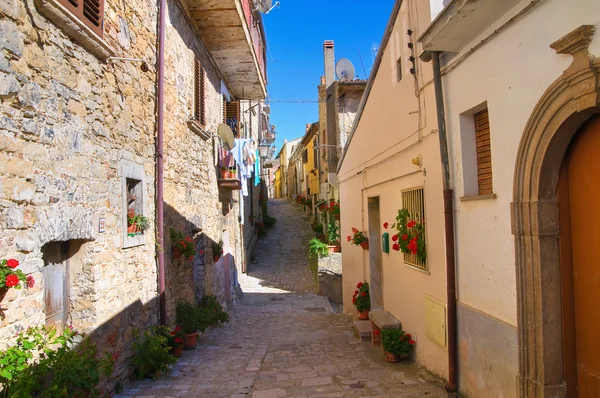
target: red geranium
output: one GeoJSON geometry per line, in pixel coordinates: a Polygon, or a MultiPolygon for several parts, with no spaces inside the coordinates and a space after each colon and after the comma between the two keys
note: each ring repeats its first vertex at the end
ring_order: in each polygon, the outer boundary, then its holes
{"type": "MultiPolygon", "coordinates": [[[[359,291],[357,289],[354,294],[354,295],[358,295],[359,291]]],[[[359,287],[360,289],[360,286],[359,287]]]]}
{"type": "Polygon", "coordinates": [[[26,284],[28,288],[33,288],[35,284],[35,282],[34,278],[30,275],[28,275],[26,280],[26,284]]]}
{"type": "Polygon", "coordinates": [[[358,233],[359,231],[357,228],[353,227],[351,228],[353,229],[351,229],[354,234],[358,233]]]}
{"type": "Polygon", "coordinates": [[[361,292],[361,296],[364,297],[366,296],[366,292],[362,291],[364,292],[361,292]]]}
{"type": "Polygon", "coordinates": [[[411,239],[408,245],[408,250],[410,250],[412,254],[416,255],[418,250],[417,242],[417,238],[412,238],[414,239],[411,239]]]}
{"type": "Polygon", "coordinates": [[[379,336],[380,335],[380,331],[379,329],[375,329],[377,330],[373,330],[375,331],[373,332],[375,336],[379,336]]]}
{"type": "Polygon", "coordinates": [[[388,221],[387,223],[386,221],[383,225],[384,229],[387,229],[389,225],[388,221]]]}
{"type": "Polygon", "coordinates": [[[184,239],[188,242],[192,242],[192,240],[190,236],[188,236],[184,239]]]}
{"type": "Polygon", "coordinates": [[[396,242],[398,239],[398,235],[393,235],[392,237],[392,241],[396,242]]]}
{"type": "Polygon", "coordinates": [[[363,282],[359,282],[357,285],[357,289],[360,289],[363,284],[363,282]]]}
{"type": "Polygon", "coordinates": [[[174,341],[176,341],[174,342],[178,344],[182,344],[184,343],[184,339],[180,337],[176,337],[174,341]]]}
{"type": "Polygon", "coordinates": [[[408,222],[407,227],[409,228],[413,228],[416,224],[417,223],[413,220],[412,220],[408,222]]]}
{"type": "Polygon", "coordinates": [[[356,305],[356,299],[357,301],[356,297],[357,296],[353,297],[352,301],[354,305],[355,303],[356,305]]]}
{"type": "Polygon", "coordinates": [[[20,281],[18,276],[14,274],[7,275],[5,282],[6,287],[13,287],[19,284],[19,280],[20,281]]]}
{"type": "Polygon", "coordinates": [[[400,249],[400,248],[399,244],[396,243],[392,245],[392,249],[395,251],[399,251],[400,249]]]}
{"type": "Polygon", "coordinates": [[[352,239],[352,237],[351,236],[347,236],[347,240],[349,243],[352,239]]]}
{"type": "Polygon", "coordinates": [[[411,339],[410,341],[409,339],[409,343],[410,345],[414,345],[417,343],[415,341],[411,339]]]}
{"type": "Polygon", "coordinates": [[[408,235],[407,234],[403,234],[402,236],[402,240],[406,241],[408,239],[408,235]]]}
{"type": "Polygon", "coordinates": [[[7,260],[6,264],[8,267],[13,269],[19,266],[19,261],[15,259],[11,259],[7,260]]]}

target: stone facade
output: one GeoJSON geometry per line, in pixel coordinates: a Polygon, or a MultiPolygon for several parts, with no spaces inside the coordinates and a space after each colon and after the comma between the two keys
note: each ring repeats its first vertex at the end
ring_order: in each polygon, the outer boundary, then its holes
{"type": "MultiPolygon", "coordinates": [[[[144,72],[138,62],[104,59],[88,40],[68,35],[69,30],[47,18],[42,6],[32,0],[9,0],[0,2],[0,258],[17,258],[22,270],[36,279],[34,289],[11,290],[1,303],[5,316],[0,325],[0,345],[8,345],[19,330],[47,322],[45,291],[51,277],[49,264],[65,273],[64,323],[91,335],[103,348],[119,354],[115,377],[124,378],[130,373],[125,360],[130,356],[133,329],[159,323],[156,252],[164,249],[168,324],[173,324],[177,299],[192,300],[212,293],[225,305],[234,302],[239,293],[238,275],[254,244],[255,231],[247,213],[260,217],[257,203],[260,186],[253,187],[250,197],[218,187],[216,169],[220,140],[214,135],[223,117],[223,87],[227,87],[178,1],[168,1],[165,61],[164,196],[165,246],[155,245],[155,172],[157,7],[138,0],[129,3],[105,0],[103,40],[94,39],[118,57],[138,58],[146,62],[149,70],[144,72]],[[194,58],[199,58],[206,73],[206,132],[191,129],[188,122],[193,114],[194,58]],[[150,220],[150,228],[134,240],[128,239],[126,229],[127,183],[133,174],[139,183],[136,207],[150,220]],[[169,230],[174,228],[195,239],[198,254],[190,261],[173,260],[169,230]],[[217,263],[213,261],[211,242],[224,241],[224,255],[217,263]]],[[[241,111],[245,123],[244,136],[259,139],[261,106],[255,114],[248,110],[254,103],[242,102],[241,111]]]]}

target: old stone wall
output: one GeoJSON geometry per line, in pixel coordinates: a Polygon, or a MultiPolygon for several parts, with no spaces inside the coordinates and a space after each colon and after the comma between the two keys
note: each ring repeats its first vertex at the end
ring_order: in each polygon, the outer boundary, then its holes
{"type": "MultiPolygon", "coordinates": [[[[123,161],[137,165],[142,174],[144,215],[154,221],[154,183],[155,79],[156,9],[143,1],[135,0],[125,3],[114,0],[105,1],[104,39],[117,55],[145,59],[151,69],[144,74],[136,63],[118,62],[106,63],[69,37],[62,28],[44,17],[32,0],[4,0],[0,7],[0,258],[18,258],[23,271],[34,276],[36,284],[33,289],[12,291],[2,304],[5,316],[0,325],[0,342],[7,345],[15,333],[29,326],[46,322],[44,292],[54,250],[64,251],[62,266],[68,272],[65,319],[80,331],[89,333],[106,348],[120,355],[119,361],[130,353],[129,344],[134,328],[157,322],[156,280],[154,224],[143,236],[140,245],[123,249],[123,230],[126,226],[123,205],[123,161]]],[[[117,373],[127,371],[121,366],[117,366],[117,373]]]]}

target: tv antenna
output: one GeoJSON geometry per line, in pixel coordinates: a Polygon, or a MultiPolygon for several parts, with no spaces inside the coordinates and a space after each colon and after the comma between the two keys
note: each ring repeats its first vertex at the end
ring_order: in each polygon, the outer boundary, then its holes
{"type": "Polygon", "coordinates": [[[353,64],[347,58],[341,58],[337,63],[335,68],[336,74],[339,80],[354,80],[355,74],[355,70],[353,64]]]}
{"type": "Polygon", "coordinates": [[[254,3],[256,7],[255,10],[257,10],[266,15],[270,13],[274,8],[278,8],[280,6],[280,2],[276,1],[273,5],[273,0],[254,0],[254,3]]]}
{"type": "Polygon", "coordinates": [[[377,55],[379,48],[378,44],[374,43],[372,43],[371,51],[372,53],[372,64],[374,64],[375,59],[377,55]]]}

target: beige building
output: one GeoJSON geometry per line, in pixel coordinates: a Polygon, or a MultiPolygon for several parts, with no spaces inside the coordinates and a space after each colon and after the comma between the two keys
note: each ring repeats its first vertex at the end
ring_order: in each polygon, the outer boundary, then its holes
{"type": "Polygon", "coordinates": [[[401,322],[403,329],[415,336],[416,342],[415,361],[446,378],[448,371],[446,324],[446,284],[441,166],[434,95],[431,65],[418,60],[418,35],[429,22],[429,6],[427,0],[396,1],[356,118],[355,123],[339,165],[337,178],[339,182],[343,272],[344,312],[355,313],[351,298],[359,281],[370,282],[372,309],[387,311],[401,322]],[[392,236],[398,232],[391,228],[401,208],[409,210],[412,218],[425,223],[426,260],[422,262],[412,255],[393,250],[392,236]],[[369,240],[369,250],[352,245],[345,238],[350,235],[352,226],[366,232],[369,240]],[[390,248],[387,253],[382,251],[382,240],[386,240],[390,248]]]}
{"type": "Polygon", "coordinates": [[[426,59],[439,57],[449,146],[451,185],[454,191],[455,212],[460,388],[471,396],[572,397],[597,397],[600,392],[600,346],[597,339],[600,322],[600,299],[597,281],[600,277],[597,243],[600,236],[598,205],[600,134],[598,123],[600,96],[598,77],[600,70],[600,3],[594,0],[560,1],[513,1],[454,1],[441,10],[444,4],[434,4],[436,19],[420,37],[426,59]]]}
{"type": "Polygon", "coordinates": [[[291,192],[290,177],[290,159],[291,155],[294,150],[295,146],[300,142],[300,137],[291,141],[284,140],[284,143],[277,157],[279,158],[280,162],[280,170],[281,178],[278,184],[280,188],[281,198],[285,198],[289,200],[291,192]]]}
{"type": "Polygon", "coordinates": [[[229,185],[221,179],[218,156],[221,143],[216,136],[217,126],[224,122],[235,127],[238,138],[262,139],[263,130],[260,100],[267,94],[262,19],[247,0],[227,0],[231,7],[216,6],[213,1],[166,1],[165,14],[164,76],[158,75],[158,11],[156,3],[101,0],[98,14],[82,13],[83,3],[59,0],[37,1],[11,0],[0,3],[0,259],[17,258],[23,271],[36,279],[33,289],[11,290],[1,303],[5,315],[0,326],[0,344],[10,343],[17,332],[35,324],[73,325],[77,331],[89,333],[105,349],[120,354],[114,380],[128,376],[126,362],[131,353],[132,330],[161,322],[173,324],[175,300],[215,294],[224,305],[235,301],[240,276],[256,235],[253,225],[245,222],[249,213],[259,216],[257,187],[249,183],[249,197],[239,195],[240,181],[229,185]],[[171,228],[193,238],[197,253],[188,261],[172,257],[171,228]],[[141,233],[128,233],[127,211],[149,218],[149,228],[141,233]],[[198,16],[200,11],[214,19],[231,21],[234,40],[223,40],[221,28],[198,16]],[[224,256],[215,263],[211,254],[211,242],[224,242],[224,256]],[[157,81],[164,80],[163,104],[159,104],[157,81]],[[157,125],[156,108],[163,110],[164,124],[161,130],[157,125]],[[155,200],[161,194],[163,198],[160,213],[155,200]],[[158,294],[164,278],[164,301],[158,294]],[[162,148],[154,136],[163,136],[162,148]]]}

